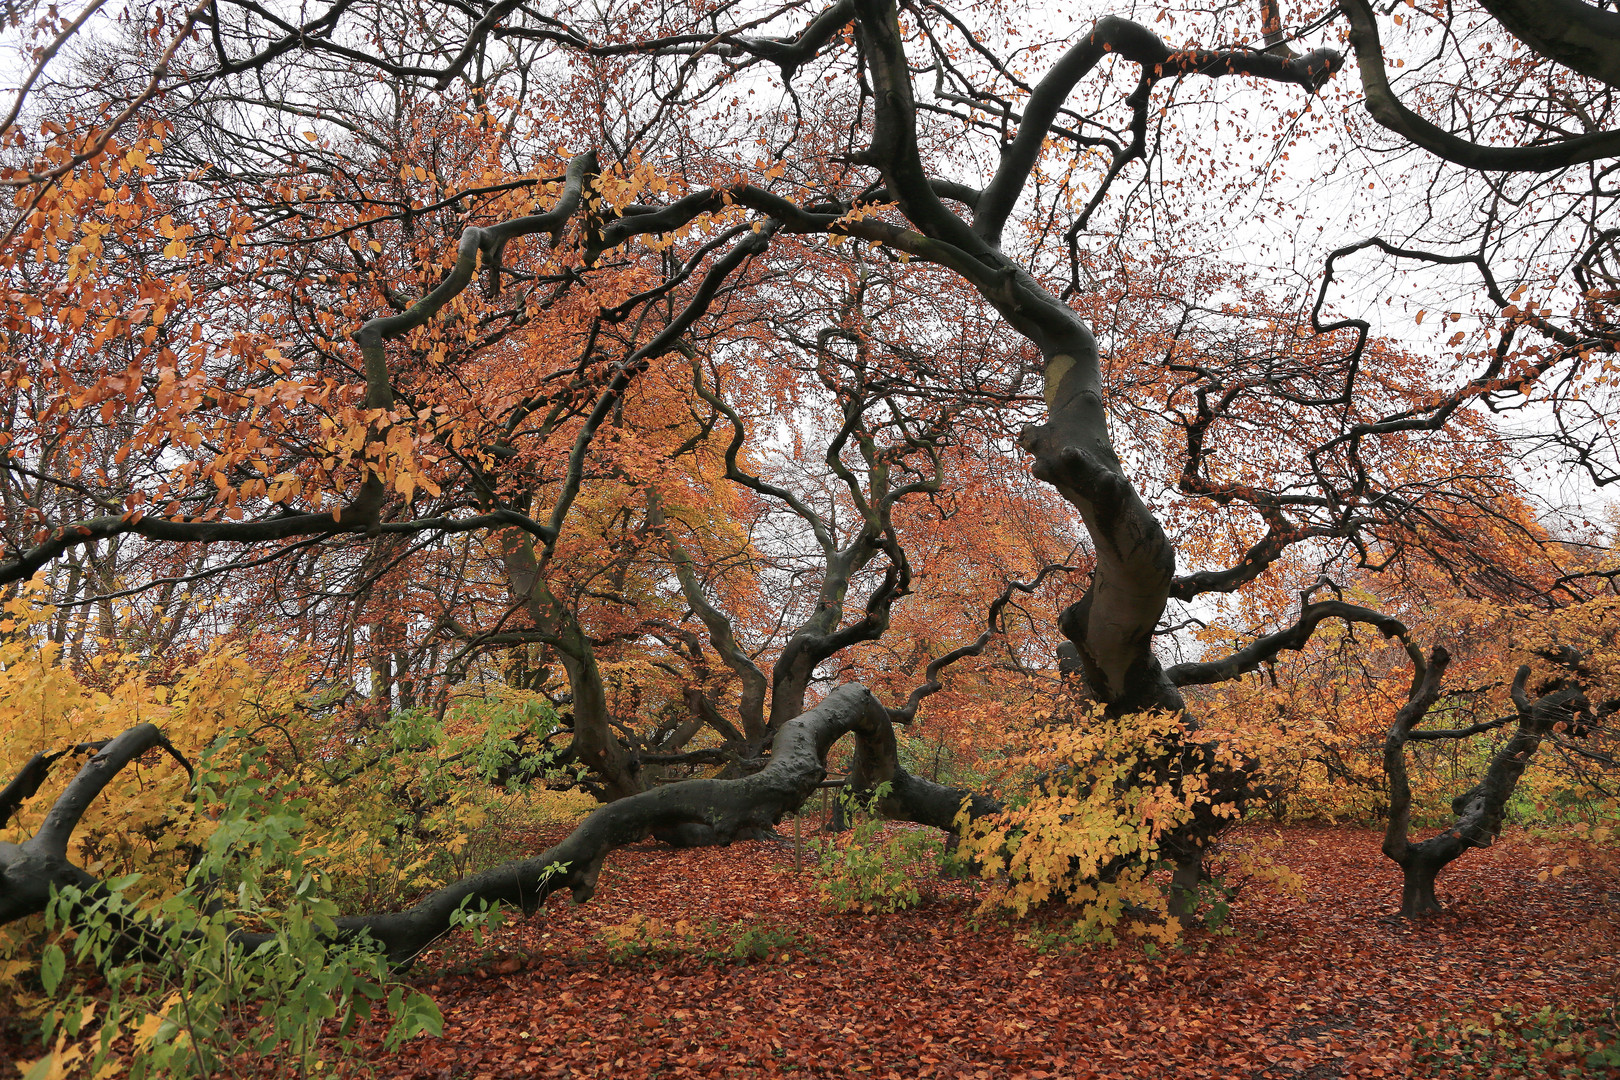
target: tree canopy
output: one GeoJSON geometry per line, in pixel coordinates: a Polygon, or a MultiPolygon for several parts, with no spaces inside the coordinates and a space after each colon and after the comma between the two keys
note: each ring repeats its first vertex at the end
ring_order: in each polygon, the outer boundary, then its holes
{"type": "MultiPolygon", "coordinates": [[[[526,783],[585,791],[602,805],[559,844],[324,923],[323,941],[369,939],[400,966],[483,902],[532,910],[554,890],[588,900],[608,852],[649,835],[685,847],[768,834],[835,770],[881,814],[946,830],[1017,911],[1055,899],[1132,910],[1171,936],[1190,919],[1218,837],[1245,812],[1377,804],[1409,917],[1438,910],[1438,871],[1499,834],[1532,756],[1558,761],[1560,789],[1603,793],[1613,759],[1615,575],[1601,492],[1619,477],[1614,192],[1620,16],[1577,0],[1223,7],[1067,11],[935,0],[626,5],[470,0],[337,0],[290,9],[239,0],[124,6],[12,6],[4,19],[21,64],[0,139],[0,181],[13,196],[0,241],[0,449],[4,675],[40,701],[126,701],[127,709],[75,705],[3,748],[16,778],[0,795],[0,924],[104,893],[111,866],[73,836],[121,771],[163,749],[182,765],[143,828],[191,862],[171,886],[202,889],[210,819],[224,813],[213,740],[246,729],[265,754],[243,771],[286,793],[370,783],[424,835],[479,783],[526,783]],[[1423,791],[1426,744],[1489,746],[1449,791],[1423,791]],[[250,669],[275,688],[276,705],[244,705],[250,669]],[[1001,778],[939,764],[999,761],[1001,778]]],[[[129,915],[121,948],[162,931],[129,915]]]]}

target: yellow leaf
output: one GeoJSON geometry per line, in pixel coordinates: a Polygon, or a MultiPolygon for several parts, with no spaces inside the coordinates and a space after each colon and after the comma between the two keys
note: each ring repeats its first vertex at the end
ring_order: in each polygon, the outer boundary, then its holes
{"type": "Polygon", "coordinates": [[[18,1060],[14,1062],[25,1080],[62,1080],[69,1075],[69,1069],[84,1057],[83,1050],[77,1046],[65,1048],[66,1032],[58,1032],[55,1048],[43,1057],[34,1061],[18,1060]]]}

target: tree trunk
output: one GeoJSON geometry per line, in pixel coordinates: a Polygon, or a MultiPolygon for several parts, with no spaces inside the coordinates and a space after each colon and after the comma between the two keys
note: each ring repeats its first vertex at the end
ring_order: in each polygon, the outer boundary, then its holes
{"type": "MultiPolygon", "coordinates": [[[[1398,713],[1386,740],[1384,764],[1390,787],[1390,808],[1382,852],[1401,867],[1403,876],[1400,916],[1413,917],[1441,911],[1434,889],[1437,874],[1471,847],[1489,847],[1500,833],[1508,805],[1525,770],[1545,737],[1559,725],[1589,714],[1591,707],[1577,678],[1555,680],[1547,692],[1532,702],[1525,690],[1531,667],[1520,666],[1510,690],[1517,714],[1471,729],[1418,731],[1417,726],[1439,694],[1440,682],[1450,657],[1444,649],[1436,646],[1426,667],[1419,653],[1409,647],[1418,668],[1408,704],[1398,713]],[[1493,756],[1480,783],[1453,799],[1454,825],[1433,838],[1413,845],[1408,839],[1412,795],[1404,757],[1406,742],[1467,737],[1496,727],[1515,718],[1519,727],[1493,756]]],[[[1581,657],[1576,653],[1567,662],[1573,674],[1581,657]]]]}
{"type": "Polygon", "coordinates": [[[514,600],[525,607],[535,629],[555,651],[568,679],[573,700],[574,731],[573,742],[574,757],[592,771],[599,786],[598,797],[607,802],[639,793],[641,786],[632,755],[620,743],[610,723],[606,691],[591,643],[570,607],[551,594],[531,537],[513,529],[503,537],[502,559],[514,600]]]}
{"type": "Polygon", "coordinates": [[[1446,862],[1423,858],[1413,858],[1402,866],[1403,880],[1400,916],[1409,918],[1438,913],[1442,910],[1435,893],[1435,883],[1438,874],[1446,862]]]}
{"type": "Polygon", "coordinates": [[[795,648],[791,642],[788,648],[793,650],[786,664],[778,664],[773,674],[768,732],[778,731],[787,722],[803,713],[810,680],[813,675],[816,661],[806,648],[795,648]]]}
{"type": "Polygon", "coordinates": [[[1169,903],[1169,914],[1185,928],[1190,927],[1195,920],[1198,901],[1198,886],[1205,879],[1201,857],[1193,856],[1177,862],[1172,875],[1169,903]]]}
{"type": "Polygon", "coordinates": [[[1126,478],[1109,439],[1099,360],[1090,332],[1076,318],[1067,335],[1040,343],[1046,358],[1045,376],[1048,422],[1024,429],[1019,441],[1034,458],[1033,475],[1055,487],[1080,512],[1098,559],[1091,584],[1084,596],[1061,615],[1060,627],[1073,646],[1088,693],[1116,715],[1156,708],[1179,713],[1185,704],[1152,652],[1152,637],[1168,599],[1176,558],[1164,530],[1126,478]]]}

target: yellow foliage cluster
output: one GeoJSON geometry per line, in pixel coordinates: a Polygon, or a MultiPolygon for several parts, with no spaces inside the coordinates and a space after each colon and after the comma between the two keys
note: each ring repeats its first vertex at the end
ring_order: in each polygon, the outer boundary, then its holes
{"type": "MultiPolygon", "coordinates": [[[[1197,694],[1193,707],[1212,729],[1234,734],[1262,762],[1272,816],[1279,821],[1378,822],[1388,806],[1382,759],[1385,736],[1411,685],[1412,665],[1400,642],[1383,641],[1363,627],[1323,624],[1303,651],[1283,655],[1262,671],[1197,694]]],[[[1414,791],[1413,819],[1426,825],[1450,822],[1452,798],[1478,783],[1501,740],[1517,729],[1510,689],[1519,665],[1529,663],[1528,693],[1534,698],[1568,672],[1547,657],[1570,645],[1581,652],[1580,680],[1594,705],[1620,697],[1620,597],[1606,596],[1553,609],[1455,598],[1430,601],[1422,612],[1409,612],[1369,594],[1347,598],[1390,610],[1421,629],[1420,646],[1444,645],[1452,655],[1444,692],[1420,725],[1420,729],[1459,729],[1500,720],[1504,723],[1469,738],[1411,742],[1405,751],[1414,791]]],[[[1616,733],[1610,720],[1579,733],[1561,727],[1542,747],[1519,783],[1516,801],[1522,812],[1549,821],[1591,816],[1603,804],[1579,760],[1560,753],[1560,744],[1611,753],[1616,733]]]]}
{"type": "MultiPolygon", "coordinates": [[[[363,731],[334,711],[313,708],[306,673],[295,660],[261,671],[238,646],[221,642],[166,685],[153,679],[142,656],[106,650],[77,673],[66,664],[58,646],[32,631],[52,614],[26,592],[0,609],[0,768],[14,771],[34,755],[107,739],[143,721],[157,724],[185,757],[198,768],[245,769],[269,801],[292,808],[305,826],[298,842],[323,870],[325,890],[345,908],[391,907],[410,896],[509,857],[517,832],[554,832],[571,826],[596,805],[583,791],[548,791],[536,784],[514,793],[486,782],[488,757],[505,751],[500,722],[543,721],[521,693],[475,702],[437,717],[422,712],[382,731],[363,731]]],[[[155,752],[125,768],[93,802],[73,835],[69,858],[104,880],[138,873],[133,895],[170,895],[183,882],[189,850],[210,835],[219,806],[199,805],[186,771],[165,754],[155,752]]],[[[19,843],[31,836],[86,756],[60,759],[43,786],[0,831],[0,840],[19,843]]],[[[14,992],[16,978],[34,964],[25,959],[32,921],[0,929],[0,996],[14,992]]],[[[268,885],[291,890],[297,883],[271,877],[268,885]]]]}
{"type": "Polygon", "coordinates": [[[701,930],[684,918],[672,922],[635,913],[625,922],[602,927],[596,934],[612,959],[620,962],[633,957],[656,952],[677,952],[692,949],[701,942],[701,930]]]}
{"type": "MultiPolygon", "coordinates": [[[[53,614],[25,592],[0,608],[0,767],[15,770],[34,755],[107,739],[137,724],[150,721],[164,730],[173,745],[194,764],[222,733],[261,727],[267,718],[285,715],[297,702],[288,681],[264,678],[238,650],[225,645],[206,655],[169,686],[147,679],[139,657],[108,651],[89,661],[89,670],[76,674],[63,663],[58,645],[30,634],[30,627],[53,614]]],[[[184,879],[189,848],[204,841],[214,822],[192,800],[188,773],[168,756],[156,752],[120,772],[93,802],[71,837],[69,859],[102,879],[141,874],[136,890],[147,895],[170,891],[184,879]]],[[[41,789],[0,830],[0,839],[19,844],[33,835],[83,759],[83,755],[60,760],[41,789]]],[[[28,950],[32,921],[0,929],[0,996],[12,996],[18,976],[35,966],[28,950]]]]}
{"type": "Polygon", "coordinates": [[[1111,717],[1094,705],[1069,722],[1034,733],[1032,749],[1011,759],[1009,767],[1026,778],[1026,790],[998,815],[969,822],[964,813],[959,854],[975,863],[983,876],[994,881],[983,907],[1022,915],[1049,902],[1060,901],[1078,908],[1094,939],[1111,940],[1117,927],[1172,941],[1180,934],[1159,869],[1170,853],[1162,850],[1170,834],[1202,815],[1235,820],[1239,808],[1211,788],[1211,776],[1231,775],[1238,767],[1231,752],[1186,746],[1178,719],[1160,712],[1111,717]]]}
{"type": "MultiPolygon", "coordinates": [[[[252,666],[240,649],[225,644],[204,655],[175,681],[165,686],[146,677],[141,656],[108,651],[91,658],[84,673],[75,673],[63,663],[58,644],[29,635],[28,626],[51,615],[25,593],[5,605],[0,620],[0,765],[16,769],[38,752],[51,753],[80,744],[108,739],[135,725],[148,722],[158,725],[177,749],[195,765],[223,733],[263,730],[268,722],[294,713],[300,697],[288,676],[268,678],[252,666]]],[[[169,757],[155,752],[122,771],[91,805],[73,835],[68,857],[95,875],[109,877],[141,872],[157,885],[176,884],[185,867],[180,851],[206,837],[211,822],[192,805],[187,772],[169,757]]],[[[46,784],[20,808],[0,834],[5,841],[20,842],[34,834],[47,810],[87,755],[59,761],[46,784]]]]}

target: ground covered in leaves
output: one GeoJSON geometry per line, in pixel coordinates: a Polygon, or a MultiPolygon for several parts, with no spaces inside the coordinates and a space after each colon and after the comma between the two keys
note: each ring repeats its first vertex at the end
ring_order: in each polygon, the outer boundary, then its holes
{"type": "MultiPolygon", "coordinates": [[[[1391,918],[1400,886],[1373,833],[1350,829],[1248,827],[1232,843],[1291,867],[1306,883],[1304,900],[1256,884],[1242,892],[1223,931],[1194,933],[1183,948],[1160,951],[1137,940],[1109,947],[1060,944],[1061,912],[1013,925],[977,915],[978,883],[938,878],[921,908],[888,915],[828,913],[820,902],[810,857],[796,874],[792,846],[771,841],[684,852],[647,843],[611,855],[595,901],[575,908],[559,894],[532,920],[513,919],[478,944],[462,933],[422,958],[409,979],[436,999],[446,1018],[443,1038],[417,1038],[390,1056],[378,1047],[368,1064],[373,1076],[445,1080],[499,1080],[506,1077],[844,1077],[1283,1078],[1565,1075],[1589,1050],[1562,1028],[1538,1038],[1552,1058],[1517,1059],[1490,1028],[1520,1028],[1543,1007],[1593,1017],[1615,1007],[1617,887],[1612,875],[1562,869],[1570,854],[1517,836],[1470,855],[1441,877],[1446,914],[1414,924],[1391,918]]],[[[1603,1063],[1568,1075],[1613,1076],[1603,1063]]]]}
{"type": "Polygon", "coordinates": [[[1257,848],[1303,875],[1308,893],[1302,901],[1256,885],[1238,899],[1226,934],[1195,933],[1185,949],[1153,955],[1139,944],[1036,950],[1042,933],[975,916],[974,884],[942,881],[937,896],[918,910],[888,915],[828,914],[820,907],[812,871],[795,874],[791,847],[765,842],[681,853],[646,844],[612,856],[595,901],[583,907],[550,906],[532,921],[509,923],[475,951],[462,942],[425,957],[412,978],[438,1000],[447,1020],[443,1039],[416,1039],[380,1070],[398,1077],[617,1076],[641,1077],[811,1075],[897,1077],[1366,1077],[1411,1075],[1424,1024],[1447,1030],[1504,1010],[1526,1016],[1546,1006],[1589,1012],[1611,1006],[1616,956],[1592,926],[1612,919],[1617,898],[1607,878],[1575,871],[1539,879],[1560,854],[1513,836],[1493,849],[1472,853],[1441,879],[1447,914],[1415,924],[1392,919],[1399,883],[1372,833],[1352,829],[1249,828],[1235,842],[1257,848]]]}

